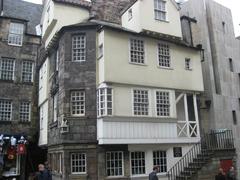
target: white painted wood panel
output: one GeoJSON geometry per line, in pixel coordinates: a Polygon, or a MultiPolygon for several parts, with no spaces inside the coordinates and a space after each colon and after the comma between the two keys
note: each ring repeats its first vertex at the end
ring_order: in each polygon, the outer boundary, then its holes
{"type": "Polygon", "coordinates": [[[177,123],[157,122],[137,121],[132,121],[129,117],[129,121],[123,120],[125,121],[115,121],[117,120],[112,121],[108,119],[106,120],[102,119],[98,119],[98,136],[99,144],[145,144],[154,143],[152,144],[159,143],[189,143],[198,142],[199,138],[178,137],[177,130],[177,123]]]}

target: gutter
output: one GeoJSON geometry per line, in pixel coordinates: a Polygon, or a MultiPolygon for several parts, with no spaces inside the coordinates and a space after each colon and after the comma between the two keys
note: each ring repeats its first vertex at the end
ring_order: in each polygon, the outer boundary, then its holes
{"type": "Polygon", "coordinates": [[[3,16],[3,11],[4,7],[3,9],[4,1],[5,0],[1,0],[1,5],[0,16],[3,16]]]}

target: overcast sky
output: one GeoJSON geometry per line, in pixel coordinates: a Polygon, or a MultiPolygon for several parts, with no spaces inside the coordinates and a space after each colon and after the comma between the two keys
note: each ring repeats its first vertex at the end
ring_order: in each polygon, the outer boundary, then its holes
{"type": "MultiPolygon", "coordinates": [[[[233,18],[235,30],[235,34],[236,36],[240,36],[240,9],[239,11],[240,5],[240,0],[214,0],[225,6],[231,9],[232,11],[233,18]]],[[[39,4],[42,3],[42,0],[24,0],[27,1],[37,3],[39,4]]]]}

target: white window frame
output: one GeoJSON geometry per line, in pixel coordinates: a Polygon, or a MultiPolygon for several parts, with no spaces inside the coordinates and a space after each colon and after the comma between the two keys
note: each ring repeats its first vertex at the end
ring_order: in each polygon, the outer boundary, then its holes
{"type": "Polygon", "coordinates": [[[188,70],[192,70],[192,59],[190,58],[185,58],[185,69],[188,70]]]}
{"type": "Polygon", "coordinates": [[[128,21],[130,21],[133,17],[133,11],[131,7],[128,11],[128,21]]]}
{"type": "Polygon", "coordinates": [[[146,157],[146,152],[144,151],[131,151],[130,154],[130,170],[131,176],[139,176],[146,175],[147,167],[146,162],[147,164],[146,157]],[[144,169],[145,172],[142,174],[133,174],[132,167],[133,169],[132,164],[132,159],[133,161],[132,157],[132,153],[140,153],[138,152],[143,153],[144,153],[144,160],[145,164],[144,169]]]}
{"type": "MultiPolygon", "coordinates": [[[[107,151],[106,154],[106,173],[108,177],[123,177],[124,175],[124,155],[123,151],[107,151]],[[108,164],[107,154],[110,153],[114,153],[114,160],[110,159],[110,162],[115,160],[115,153],[118,153],[118,156],[120,152],[122,157],[121,162],[122,160],[122,165],[121,167],[114,167],[116,166],[112,167],[108,167],[107,162],[108,164]],[[111,169],[115,169],[117,168],[117,169],[121,168],[122,170],[122,174],[120,175],[111,175],[109,176],[108,174],[108,170],[111,169]]],[[[117,160],[120,161],[120,159],[117,160]]],[[[110,155],[111,157],[111,154],[110,155]]],[[[114,164],[115,166],[115,163],[114,164]]]]}
{"type": "Polygon", "coordinates": [[[137,88],[133,88],[132,91],[132,115],[135,116],[143,117],[147,117],[151,116],[151,109],[150,111],[151,107],[150,107],[151,105],[151,96],[150,96],[151,94],[149,90],[150,89],[137,88]],[[139,115],[135,114],[134,107],[135,102],[134,101],[134,91],[147,91],[148,99],[148,115],[139,115]]]}
{"type": "Polygon", "coordinates": [[[21,76],[22,82],[27,83],[32,83],[33,82],[34,70],[34,63],[30,61],[26,60],[22,61],[22,72],[21,76]],[[30,82],[26,81],[23,80],[23,73],[27,73],[30,74],[30,72],[24,72],[24,67],[23,69],[24,63],[31,63],[32,67],[31,68],[31,81],[30,82]]]}
{"type": "Polygon", "coordinates": [[[60,60],[59,57],[60,59],[59,52],[59,47],[56,51],[56,58],[55,56],[56,60],[55,64],[56,62],[55,67],[55,71],[59,71],[59,64],[60,60]]]}
{"type": "Polygon", "coordinates": [[[44,109],[43,108],[44,106],[43,105],[41,106],[39,112],[40,110],[40,130],[41,130],[45,129],[43,127],[44,113],[44,109]]]}
{"type": "Polygon", "coordinates": [[[8,34],[8,45],[12,45],[12,46],[22,46],[23,43],[24,24],[23,23],[15,23],[15,22],[11,22],[9,26],[9,34],[8,34]],[[15,39],[16,39],[16,37],[21,39],[20,40],[19,43],[13,42],[10,41],[11,38],[13,38],[15,36],[15,39]],[[17,28],[19,28],[18,30],[19,32],[11,32],[14,31],[13,29],[15,28],[15,31],[17,28]],[[21,26],[21,28],[19,28],[21,26]],[[19,27],[16,26],[19,26],[19,27]],[[11,29],[12,28],[12,29],[11,29]]]}
{"type": "Polygon", "coordinates": [[[20,101],[19,112],[19,120],[22,122],[30,122],[31,120],[31,102],[26,101],[22,101],[21,103],[20,101]],[[21,107],[23,103],[27,103],[29,107],[28,107],[28,120],[22,120],[21,118],[21,114],[24,114],[22,113],[26,114],[27,112],[21,112],[22,108],[21,110],[21,107]]]}
{"type": "Polygon", "coordinates": [[[155,102],[156,116],[159,117],[168,118],[172,116],[172,112],[170,111],[172,111],[172,107],[171,102],[172,104],[171,99],[171,92],[167,90],[156,90],[155,93],[155,102]],[[166,116],[158,115],[158,111],[157,104],[158,106],[157,101],[157,92],[159,92],[168,93],[169,97],[168,96],[169,100],[169,116],[166,116]]]}
{"type": "Polygon", "coordinates": [[[157,44],[157,48],[158,54],[157,52],[158,58],[157,56],[158,62],[158,67],[166,69],[172,69],[172,66],[171,53],[170,45],[167,43],[160,42],[157,44]],[[168,54],[161,54],[160,51],[160,47],[162,46],[166,46],[164,48],[168,47],[167,48],[168,54]],[[160,61],[160,57],[164,58],[168,58],[169,60],[168,64],[170,65],[168,66],[166,66],[166,64],[165,60],[164,62],[162,61],[160,61]],[[164,63],[165,65],[161,65],[164,63]]]}
{"type": "MultiPolygon", "coordinates": [[[[0,122],[8,121],[6,122],[12,121],[12,114],[13,104],[11,100],[0,99],[0,103],[1,102],[5,103],[3,102],[8,103],[10,103],[10,111],[7,112],[2,111],[5,113],[9,113],[10,112],[10,116],[8,120],[1,120],[0,118],[0,122]]],[[[4,106],[6,106],[5,104],[4,106]]]]}
{"type": "Polygon", "coordinates": [[[167,1],[165,0],[153,0],[154,2],[154,16],[155,20],[160,21],[168,21],[167,18],[168,20],[167,15],[167,1]],[[164,4],[164,9],[166,10],[160,9],[159,8],[155,6],[155,4],[159,4],[160,3],[164,4]],[[165,14],[163,15],[165,15],[165,19],[163,19],[161,15],[165,14]],[[160,14],[160,18],[159,16],[158,18],[156,13],[159,13],[160,14]]]}
{"type": "Polygon", "coordinates": [[[70,92],[70,104],[71,116],[77,116],[77,117],[81,116],[85,116],[86,110],[86,91],[84,90],[74,90],[70,92]],[[79,101],[75,101],[73,102],[72,99],[72,95],[75,91],[75,94],[77,92],[81,93],[82,92],[85,94],[83,95],[84,101],[84,106],[83,104],[84,108],[85,109],[79,109],[79,111],[83,110],[84,112],[85,113],[73,114],[73,103],[76,102],[75,103],[79,101]]]}
{"type": "Polygon", "coordinates": [[[110,87],[102,87],[97,90],[97,113],[98,117],[105,116],[112,116],[113,114],[113,89],[110,87]],[[108,101],[108,96],[111,96],[111,101],[108,101]],[[111,94],[108,94],[108,90],[112,91],[111,92],[111,94]],[[111,107],[108,106],[109,103],[111,103],[111,107]],[[103,101],[101,101],[101,97],[103,97],[103,101]],[[103,89],[103,94],[101,94],[101,92],[103,89]],[[109,112],[111,109],[111,113],[109,112]],[[103,104],[103,108],[102,106],[103,104]]]}
{"type": "Polygon", "coordinates": [[[76,175],[86,174],[87,172],[87,154],[85,153],[77,152],[73,152],[75,153],[70,153],[70,157],[71,169],[71,174],[76,175]],[[72,165],[73,160],[73,156],[71,155],[79,155],[77,156],[82,155],[86,156],[85,157],[85,159],[83,161],[85,162],[85,166],[82,167],[85,167],[85,171],[79,172],[73,172],[73,163],[72,165]]]}
{"type": "Polygon", "coordinates": [[[15,77],[15,59],[4,57],[3,56],[0,60],[0,79],[3,80],[10,81],[14,81],[15,77]],[[13,62],[12,71],[4,69],[1,68],[3,68],[2,65],[2,64],[4,60],[11,61],[13,62]],[[10,79],[2,79],[2,74],[3,70],[5,73],[5,71],[13,73],[12,74],[12,78],[10,79]]]}
{"type": "Polygon", "coordinates": [[[98,47],[98,59],[102,58],[104,55],[104,47],[102,42],[98,47]]]}
{"type": "Polygon", "coordinates": [[[172,90],[162,89],[158,89],[154,90],[155,109],[155,116],[159,118],[174,118],[176,115],[176,111],[175,113],[176,108],[175,99],[175,94],[173,93],[176,93],[172,90]],[[169,94],[170,107],[169,105],[170,111],[169,109],[170,115],[168,116],[159,116],[157,113],[157,92],[168,92],[169,94]]]}
{"type": "Polygon", "coordinates": [[[72,62],[85,62],[86,60],[86,54],[87,56],[86,51],[86,35],[84,34],[75,34],[77,35],[73,35],[72,38],[72,62]],[[79,48],[74,47],[74,38],[75,38],[77,37],[82,37],[84,38],[84,42],[83,47],[77,47],[79,48]],[[75,54],[74,51],[83,51],[84,55],[82,57],[81,55],[79,56],[75,56],[76,52],[75,54]],[[82,59],[80,58],[85,57],[82,59]],[[78,57],[78,59],[76,58],[78,57]]]}
{"type": "Polygon", "coordinates": [[[167,173],[167,169],[168,171],[167,166],[168,168],[167,163],[168,165],[167,158],[167,151],[163,150],[153,150],[152,153],[153,167],[155,166],[159,166],[160,170],[159,168],[160,172],[158,173],[167,173]],[[165,153],[165,157],[160,156],[156,157],[159,159],[160,163],[160,164],[154,163],[154,155],[155,151],[157,153],[165,153]],[[165,159],[166,164],[165,162],[165,164],[161,164],[161,160],[161,159],[165,159]],[[161,171],[161,167],[166,168],[166,171],[161,171]]]}
{"type": "Polygon", "coordinates": [[[57,93],[53,95],[55,96],[51,97],[53,98],[53,122],[59,121],[58,120],[58,95],[60,94],[57,93]]]}
{"type": "MultiPolygon", "coordinates": [[[[146,52],[145,43],[144,39],[136,37],[133,37],[129,38],[129,63],[131,64],[142,65],[146,65],[146,52]],[[133,62],[131,56],[131,50],[132,52],[131,46],[132,48],[131,44],[132,44],[131,42],[132,40],[141,41],[143,42],[143,63],[139,62],[133,62]]],[[[141,52],[140,50],[139,52],[141,52]]]]}
{"type": "Polygon", "coordinates": [[[58,153],[59,157],[59,173],[62,174],[63,172],[62,173],[63,161],[63,152],[60,152],[58,153]]]}

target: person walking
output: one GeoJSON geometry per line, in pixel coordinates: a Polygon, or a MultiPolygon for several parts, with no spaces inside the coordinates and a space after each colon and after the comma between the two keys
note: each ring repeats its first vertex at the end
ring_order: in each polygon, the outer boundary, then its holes
{"type": "Polygon", "coordinates": [[[224,172],[222,168],[219,168],[219,173],[215,176],[215,180],[226,180],[226,177],[224,172]]]}
{"type": "Polygon", "coordinates": [[[236,180],[236,176],[234,167],[233,166],[231,167],[230,168],[227,174],[227,180],[236,180]]]}
{"type": "Polygon", "coordinates": [[[43,164],[39,164],[38,167],[38,172],[36,178],[36,180],[52,180],[52,177],[48,170],[46,169],[45,168],[43,164]]]}
{"type": "Polygon", "coordinates": [[[154,166],[153,169],[153,170],[149,175],[149,180],[158,180],[158,178],[157,174],[159,171],[159,167],[158,166],[154,166]]]}

